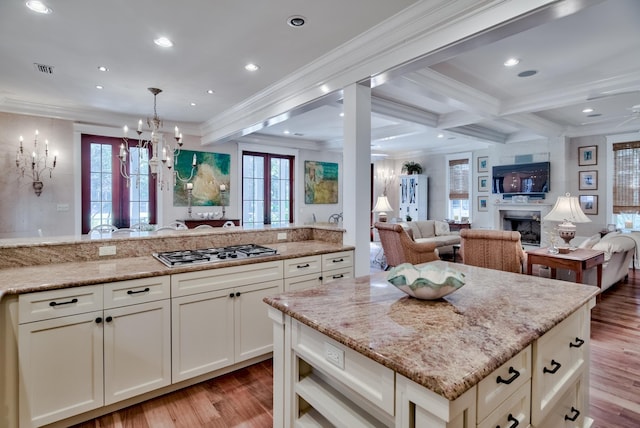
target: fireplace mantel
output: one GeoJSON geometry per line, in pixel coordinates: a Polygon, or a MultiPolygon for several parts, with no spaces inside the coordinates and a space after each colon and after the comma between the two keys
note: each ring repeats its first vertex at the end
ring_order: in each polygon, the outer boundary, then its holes
{"type": "MultiPolygon", "coordinates": [[[[492,205],[495,207],[494,212],[494,228],[498,230],[503,230],[503,220],[507,211],[530,211],[538,213],[540,219],[547,215],[550,211],[553,205],[552,203],[543,202],[525,203],[501,202],[496,202],[492,205]]],[[[545,241],[544,236],[541,236],[542,240],[545,241]]]]}

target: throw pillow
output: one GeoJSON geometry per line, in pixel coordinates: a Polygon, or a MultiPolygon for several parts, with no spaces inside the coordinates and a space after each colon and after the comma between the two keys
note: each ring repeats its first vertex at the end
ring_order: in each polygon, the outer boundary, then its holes
{"type": "Polygon", "coordinates": [[[436,236],[445,235],[449,234],[450,232],[449,224],[447,222],[439,221],[435,220],[435,234],[436,236]]]}
{"type": "Polygon", "coordinates": [[[601,237],[599,233],[595,234],[584,241],[578,246],[578,248],[589,249],[593,248],[593,246],[601,240],[601,237]]]}

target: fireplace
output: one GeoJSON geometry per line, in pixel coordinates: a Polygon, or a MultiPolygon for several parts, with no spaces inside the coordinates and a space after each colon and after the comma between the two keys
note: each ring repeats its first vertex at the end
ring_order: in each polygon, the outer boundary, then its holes
{"type": "Polygon", "coordinates": [[[544,235],[543,237],[542,219],[551,210],[551,204],[543,202],[530,203],[496,202],[495,229],[510,231],[518,231],[521,235],[521,241],[524,246],[542,246],[546,245],[546,240],[544,235]]]}
{"type": "Polygon", "coordinates": [[[502,229],[508,231],[518,231],[521,235],[521,243],[528,245],[534,245],[539,246],[541,242],[541,215],[540,211],[503,210],[502,213],[502,229]]]}

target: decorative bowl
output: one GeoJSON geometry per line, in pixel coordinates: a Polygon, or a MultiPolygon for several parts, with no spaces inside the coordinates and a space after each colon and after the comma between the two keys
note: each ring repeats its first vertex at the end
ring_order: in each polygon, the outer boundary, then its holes
{"type": "Polygon", "coordinates": [[[387,278],[388,281],[402,291],[411,296],[419,299],[428,300],[432,300],[439,299],[453,292],[465,285],[464,274],[448,267],[443,269],[435,266],[428,265],[418,268],[413,265],[408,263],[404,263],[391,269],[387,278]]]}

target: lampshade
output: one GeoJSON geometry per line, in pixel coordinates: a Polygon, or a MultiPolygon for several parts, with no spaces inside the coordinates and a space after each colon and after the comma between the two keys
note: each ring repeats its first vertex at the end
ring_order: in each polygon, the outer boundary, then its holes
{"type": "Polygon", "coordinates": [[[373,210],[373,212],[382,213],[390,212],[394,210],[393,209],[390,205],[387,196],[378,196],[376,204],[373,210]]]}
{"type": "Polygon", "coordinates": [[[560,221],[572,223],[581,223],[592,222],[584,213],[581,208],[577,197],[573,196],[566,192],[565,196],[559,196],[553,208],[542,220],[556,221],[560,221]]]}

